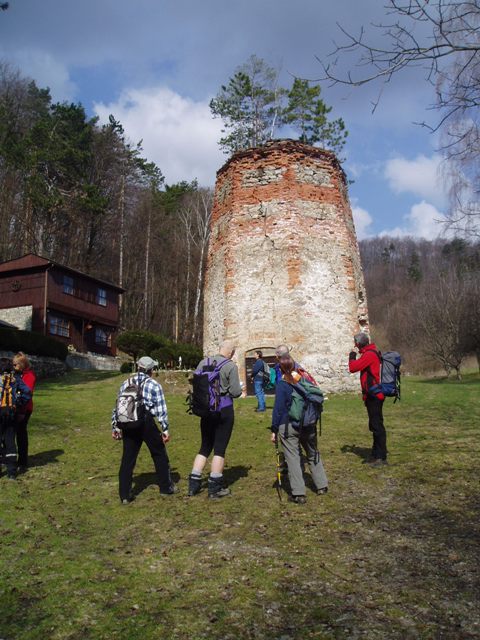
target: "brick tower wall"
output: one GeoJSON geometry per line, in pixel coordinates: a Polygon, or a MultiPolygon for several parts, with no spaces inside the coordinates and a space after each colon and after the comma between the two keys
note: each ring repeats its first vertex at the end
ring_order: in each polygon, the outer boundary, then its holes
{"type": "Polygon", "coordinates": [[[285,343],[292,347],[292,356],[313,374],[326,391],[358,389],[358,381],[348,373],[348,354],[352,347],[352,335],[362,329],[368,329],[366,297],[358,247],[343,170],[333,153],[293,141],[275,141],[264,147],[237,153],[218,171],[205,285],[204,352],[214,354],[223,338],[231,338],[236,342],[239,370],[245,383],[245,355],[257,348],[266,348],[285,343]]]}

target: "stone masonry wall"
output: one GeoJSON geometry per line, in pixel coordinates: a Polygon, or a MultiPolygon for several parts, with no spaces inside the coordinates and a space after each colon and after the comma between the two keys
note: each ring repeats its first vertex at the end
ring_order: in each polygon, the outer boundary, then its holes
{"type": "Polygon", "coordinates": [[[32,331],[32,305],[27,305],[23,306],[1,309],[0,310],[0,319],[13,325],[21,330],[32,331]]]}
{"type": "Polygon", "coordinates": [[[262,148],[238,153],[218,171],[205,287],[204,346],[205,353],[214,353],[224,336],[237,342],[237,356],[241,375],[245,381],[245,353],[251,349],[272,347],[285,342],[293,348],[292,355],[312,373],[326,391],[358,389],[358,380],[348,373],[348,354],[352,347],[352,337],[360,328],[368,330],[366,298],[358,248],[343,170],[333,153],[292,141],[276,141],[262,148]]]}

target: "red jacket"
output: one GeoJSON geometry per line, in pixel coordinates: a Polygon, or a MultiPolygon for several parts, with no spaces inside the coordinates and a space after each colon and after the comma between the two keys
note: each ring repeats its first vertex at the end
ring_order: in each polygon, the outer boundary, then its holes
{"type": "MultiPolygon", "coordinates": [[[[22,379],[27,386],[28,386],[32,393],[32,398],[36,382],[36,375],[32,369],[28,368],[23,370],[22,375],[22,379]]],[[[21,407],[21,413],[29,413],[33,412],[33,400],[31,399],[25,406],[21,407]]]]}
{"type": "MultiPolygon", "coordinates": [[[[362,356],[358,359],[353,359],[349,361],[349,371],[352,373],[360,372],[360,379],[363,396],[363,400],[366,400],[368,393],[368,389],[375,385],[380,383],[380,358],[374,353],[378,351],[376,344],[372,343],[358,350],[362,356]]],[[[380,393],[374,395],[381,400],[385,398],[384,394],[380,393]]]]}

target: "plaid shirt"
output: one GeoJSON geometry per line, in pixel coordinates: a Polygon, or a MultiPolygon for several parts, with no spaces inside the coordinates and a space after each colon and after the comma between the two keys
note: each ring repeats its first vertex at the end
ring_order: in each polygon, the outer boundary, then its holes
{"type": "MultiPolygon", "coordinates": [[[[167,408],[162,387],[157,381],[148,376],[144,372],[140,372],[125,381],[121,385],[118,396],[122,393],[128,385],[130,380],[135,384],[140,384],[145,381],[142,387],[142,394],[143,402],[146,408],[152,415],[158,419],[163,432],[169,431],[167,408]]],[[[116,406],[112,413],[112,426],[115,430],[117,423],[116,406]]]]}

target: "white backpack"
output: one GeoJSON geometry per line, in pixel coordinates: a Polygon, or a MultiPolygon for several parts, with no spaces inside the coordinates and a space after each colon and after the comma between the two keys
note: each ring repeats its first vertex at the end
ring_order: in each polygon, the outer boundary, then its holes
{"type": "Polygon", "coordinates": [[[143,426],[145,422],[145,407],[143,403],[142,391],[145,380],[139,384],[135,384],[131,378],[128,378],[127,385],[124,389],[118,396],[116,404],[117,425],[121,430],[139,428],[143,426]]]}

